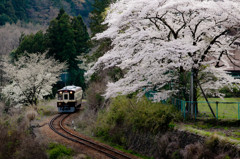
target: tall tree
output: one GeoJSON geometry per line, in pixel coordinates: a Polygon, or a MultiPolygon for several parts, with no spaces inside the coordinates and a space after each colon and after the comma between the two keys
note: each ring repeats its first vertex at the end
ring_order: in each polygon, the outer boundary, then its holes
{"type": "Polygon", "coordinates": [[[28,53],[43,53],[47,51],[47,38],[43,31],[39,31],[35,34],[31,33],[30,35],[26,35],[22,34],[22,36],[20,38],[20,43],[16,51],[13,51],[12,54],[11,54],[14,59],[16,59],[20,56],[27,52],[28,53]]]}
{"type": "Polygon", "coordinates": [[[93,35],[96,35],[94,34],[99,33],[103,31],[107,28],[107,25],[102,25],[102,23],[104,20],[107,14],[107,9],[111,3],[117,1],[115,0],[95,0],[93,6],[93,10],[90,15],[90,28],[93,35]]]}
{"type": "Polygon", "coordinates": [[[78,63],[77,56],[87,52],[89,47],[88,43],[89,39],[89,35],[88,35],[86,27],[83,22],[81,17],[79,16],[72,19],[71,19],[63,9],[61,9],[57,17],[57,18],[50,22],[50,26],[47,30],[47,35],[49,40],[48,43],[49,52],[47,53],[51,56],[52,56],[56,57],[54,58],[62,62],[65,61],[68,63],[68,77],[67,84],[72,84],[79,85],[83,87],[84,87],[84,83],[83,70],[78,69],[78,63]]]}
{"type": "Polygon", "coordinates": [[[50,22],[49,28],[47,30],[47,34],[49,39],[48,44],[49,50],[48,54],[51,56],[54,56],[57,60],[62,61],[60,62],[67,61],[71,66],[70,62],[72,62],[71,58],[72,59],[74,60],[74,58],[76,55],[76,50],[75,46],[74,35],[73,30],[71,26],[71,20],[68,14],[61,9],[59,14],[58,14],[57,18],[50,22]]]}
{"type": "Polygon", "coordinates": [[[205,1],[193,0],[180,0],[182,1],[168,0],[151,1],[145,0],[121,0],[112,5],[105,22],[108,26],[107,30],[96,36],[97,39],[106,38],[110,38],[113,42],[113,49],[108,52],[98,60],[96,64],[88,72],[88,76],[102,68],[107,68],[117,66],[126,71],[126,75],[121,79],[114,83],[109,83],[107,88],[106,97],[116,96],[120,93],[127,94],[132,92],[139,91],[142,96],[144,92],[155,89],[159,92],[155,94],[156,100],[161,100],[179,92],[179,89],[167,90],[166,85],[173,81],[178,82],[182,73],[193,71],[195,82],[204,76],[203,82],[203,88],[209,93],[213,93],[220,96],[219,88],[225,85],[230,85],[234,83],[239,83],[239,81],[230,76],[223,70],[230,65],[228,59],[233,63],[235,62],[231,57],[232,53],[229,51],[236,47],[234,44],[239,37],[239,31],[238,31],[240,15],[240,5],[238,2],[231,0],[216,1],[212,0],[205,1]]]}
{"type": "Polygon", "coordinates": [[[89,43],[90,39],[89,35],[87,31],[87,28],[83,21],[82,17],[80,15],[78,16],[73,18],[72,21],[72,26],[74,34],[74,38],[76,46],[75,45],[76,49],[76,50],[78,53],[79,54],[83,53],[87,53],[89,49],[89,43]]]}

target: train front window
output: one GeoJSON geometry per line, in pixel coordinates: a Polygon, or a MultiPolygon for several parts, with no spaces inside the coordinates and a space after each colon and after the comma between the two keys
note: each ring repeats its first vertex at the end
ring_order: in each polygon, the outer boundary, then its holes
{"type": "Polygon", "coordinates": [[[68,94],[64,94],[64,100],[68,100],[68,94]]]}
{"type": "Polygon", "coordinates": [[[62,97],[62,93],[58,93],[58,100],[62,100],[63,96],[62,97]]]}
{"type": "Polygon", "coordinates": [[[74,100],[74,92],[72,91],[70,91],[69,98],[69,100],[74,100]]]}

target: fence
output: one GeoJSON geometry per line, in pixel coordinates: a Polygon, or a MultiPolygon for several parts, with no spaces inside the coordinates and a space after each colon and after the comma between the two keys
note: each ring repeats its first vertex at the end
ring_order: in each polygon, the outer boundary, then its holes
{"type": "MultiPolygon", "coordinates": [[[[191,105],[193,105],[193,110],[194,118],[214,118],[214,117],[206,101],[197,101],[190,102],[192,101],[186,101],[174,98],[172,100],[172,104],[183,113],[184,119],[191,114],[191,105]]],[[[240,102],[223,102],[213,101],[209,101],[209,103],[215,115],[216,119],[229,119],[240,120],[240,102]]]]}

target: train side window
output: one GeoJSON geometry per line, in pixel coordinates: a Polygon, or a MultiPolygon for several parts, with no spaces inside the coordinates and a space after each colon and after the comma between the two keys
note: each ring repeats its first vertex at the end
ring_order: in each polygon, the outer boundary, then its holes
{"type": "Polygon", "coordinates": [[[64,100],[68,100],[68,94],[64,94],[64,100]]]}

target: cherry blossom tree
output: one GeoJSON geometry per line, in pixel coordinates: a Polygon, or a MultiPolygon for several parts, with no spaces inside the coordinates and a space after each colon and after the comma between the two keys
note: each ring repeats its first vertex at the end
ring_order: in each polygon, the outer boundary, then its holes
{"type": "Polygon", "coordinates": [[[4,87],[2,91],[5,97],[18,104],[27,104],[36,105],[38,100],[43,99],[44,96],[51,94],[52,90],[52,85],[56,83],[59,79],[59,77],[62,72],[66,67],[65,63],[60,63],[51,57],[46,59],[46,53],[43,54],[28,54],[19,58],[18,61],[14,61],[14,63],[10,63],[5,61],[4,66],[4,70],[9,80],[9,84],[4,87]]]}
{"type": "Polygon", "coordinates": [[[126,94],[137,91],[142,95],[147,91],[152,90],[156,90],[159,92],[154,96],[159,100],[164,99],[180,91],[180,87],[170,90],[165,87],[171,82],[186,84],[186,81],[180,80],[180,75],[189,72],[193,72],[195,83],[200,79],[204,90],[208,93],[213,93],[220,96],[219,88],[225,85],[232,85],[240,82],[227,74],[224,70],[228,68],[230,62],[237,64],[232,55],[231,50],[235,49],[235,44],[239,38],[240,4],[238,1],[230,0],[143,0],[119,0],[111,6],[104,23],[108,24],[108,29],[102,33],[96,35],[95,39],[107,38],[111,38],[112,42],[113,48],[98,60],[92,68],[86,74],[90,76],[95,72],[104,69],[115,66],[119,67],[127,72],[123,78],[114,83],[109,83],[105,96],[108,98],[116,96],[120,94],[126,94]]]}

